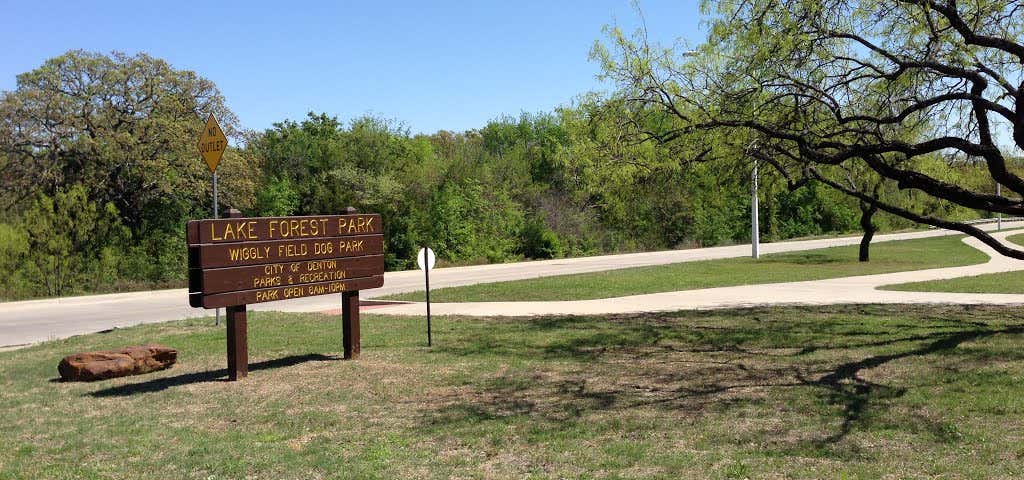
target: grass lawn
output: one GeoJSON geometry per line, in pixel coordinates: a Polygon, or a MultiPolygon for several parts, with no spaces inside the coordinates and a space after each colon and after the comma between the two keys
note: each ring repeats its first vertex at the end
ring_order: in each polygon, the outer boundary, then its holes
{"type": "Polygon", "coordinates": [[[339,319],[317,314],[250,313],[251,367],[248,380],[224,383],[224,330],[207,319],[143,326],[62,340],[0,354],[0,478],[186,478],[209,479],[412,478],[1019,478],[1024,477],[1024,317],[1018,308],[920,306],[839,306],[772,308],[605,317],[562,317],[509,319],[437,318],[434,349],[424,348],[423,318],[364,317],[362,357],[357,361],[341,361],[339,319]],[[53,382],[59,358],[70,352],[157,341],[180,349],[180,365],[156,374],[86,384],[53,382]]]}
{"type": "MultiPolygon", "coordinates": [[[[964,244],[958,235],[931,238],[884,242],[872,245],[870,263],[857,262],[858,246],[849,246],[767,255],[758,260],[738,258],[688,262],[667,265],[492,283],[432,290],[430,299],[435,302],[536,301],[580,300],[694,289],[753,284],[811,280],[975,264],[987,261],[988,257],[981,252],[964,244]]],[[[424,293],[420,291],[383,297],[396,300],[425,301],[424,293]]]]}
{"type": "MultiPolygon", "coordinates": [[[[1017,294],[1024,293],[1024,271],[1007,272],[988,274],[950,279],[889,285],[881,288],[885,290],[913,291],[973,293],[998,293],[1017,294]]],[[[1024,234],[1018,234],[1007,237],[1008,240],[1019,245],[1024,244],[1024,234]]]]}

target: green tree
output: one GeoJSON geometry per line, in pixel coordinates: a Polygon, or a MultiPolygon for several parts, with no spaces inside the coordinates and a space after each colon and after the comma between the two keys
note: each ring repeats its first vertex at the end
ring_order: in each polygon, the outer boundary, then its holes
{"type": "Polygon", "coordinates": [[[960,208],[1020,215],[1024,212],[1024,181],[1007,160],[1024,146],[1024,80],[1019,71],[1024,58],[1024,24],[1018,20],[1024,5],[1018,0],[959,2],[939,0],[746,0],[737,2],[703,3],[711,24],[709,40],[695,52],[660,48],[641,36],[630,38],[613,29],[610,49],[599,46],[595,51],[606,73],[631,103],[676,117],[679,126],[656,134],[657,141],[705,146],[709,139],[731,138],[758,139],[757,157],[795,187],[813,179],[882,211],[916,222],[957,230],[975,236],[1004,254],[1024,259],[1024,251],[1004,245],[976,227],[960,221],[960,208]],[[949,165],[966,160],[981,165],[991,181],[1002,183],[1013,196],[995,196],[986,190],[970,190],[934,174],[936,159],[949,165]],[[873,182],[846,181],[850,172],[869,172],[886,185],[877,191],[873,182]],[[890,188],[905,194],[885,198],[890,188]],[[919,194],[935,201],[914,201],[919,194]]]}
{"type": "Polygon", "coordinates": [[[351,205],[360,210],[381,213],[384,218],[387,262],[390,268],[402,268],[408,266],[423,238],[427,201],[432,193],[430,183],[437,174],[432,167],[436,161],[428,139],[412,138],[404,127],[391,121],[370,117],[357,118],[346,125],[330,115],[310,113],[302,122],[286,120],[263,132],[251,134],[244,155],[254,158],[262,167],[262,182],[257,188],[254,214],[261,215],[295,214],[304,215],[337,213],[351,205]]]}
{"type": "Polygon", "coordinates": [[[60,296],[75,292],[94,291],[100,286],[118,276],[119,251],[129,236],[127,229],[121,225],[116,208],[110,203],[101,205],[89,200],[84,186],[74,185],[67,189],[59,189],[53,197],[41,193],[37,195],[23,214],[20,225],[28,248],[23,250],[27,261],[25,276],[30,283],[41,290],[30,296],[60,296]]]}
{"type": "Polygon", "coordinates": [[[519,233],[523,227],[523,213],[503,191],[485,189],[482,184],[471,181],[464,184],[449,182],[439,189],[431,205],[430,221],[433,226],[429,235],[431,247],[436,247],[439,252],[445,252],[447,258],[458,261],[474,261],[482,259],[491,262],[499,262],[509,259],[517,250],[519,233]]]}
{"type": "Polygon", "coordinates": [[[24,272],[23,268],[29,249],[28,234],[18,224],[0,223],[0,270],[8,273],[0,281],[0,299],[4,300],[15,299],[29,296],[32,290],[23,277],[24,272]]]}
{"type": "MultiPolygon", "coordinates": [[[[139,233],[147,222],[168,222],[157,217],[170,217],[177,223],[193,212],[207,210],[210,187],[209,174],[194,145],[207,114],[214,113],[228,135],[237,137],[237,121],[215,84],[191,71],[175,69],[164,61],[144,54],[128,55],[118,52],[108,55],[76,50],[48,60],[36,70],[18,75],[16,90],[0,93],[0,200],[4,208],[19,209],[39,192],[51,196],[75,183],[84,187],[89,198],[101,204],[112,203],[133,233],[139,233]]],[[[254,170],[246,159],[229,150],[221,168],[221,184],[226,203],[243,209],[251,202],[254,170]]]]}

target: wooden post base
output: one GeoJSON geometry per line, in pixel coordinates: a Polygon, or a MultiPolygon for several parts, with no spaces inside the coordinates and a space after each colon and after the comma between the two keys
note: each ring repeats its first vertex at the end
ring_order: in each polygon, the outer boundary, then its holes
{"type": "Polygon", "coordinates": [[[359,307],[360,303],[358,290],[342,293],[342,319],[343,339],[344,359],[357,359],[360,354],[360,322],[359,307]]]}
{"type": "Polygon", "coordinates": [[[228,377],[231,382],[247,376],[248,371],[247,326],[246,305],[227,307],[226,312],[228,377]]]}
{"type": "MultiPolygon", "coordinates": [[[[360,320],[359,311],[360,307],[359,294],[359,290],[342,292],[342,319],[344,359],[357,359],[360,354],[360,320]]],[[[354,207],[350,206],[343,209],[342,214],[355,214],[357,211],[354,207]]]]}

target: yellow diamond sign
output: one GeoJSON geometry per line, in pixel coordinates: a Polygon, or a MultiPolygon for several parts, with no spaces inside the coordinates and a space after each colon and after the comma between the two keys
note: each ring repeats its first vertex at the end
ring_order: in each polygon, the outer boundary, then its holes
{"type": "Polygon", "coordinates": [[[208,118],[205,126],[200,134],[198,145],[199,151],[207,164],[211,173],[215,172],[223,154],[227,147],[227,139],[218,123],[211,113],[208,118]]]}

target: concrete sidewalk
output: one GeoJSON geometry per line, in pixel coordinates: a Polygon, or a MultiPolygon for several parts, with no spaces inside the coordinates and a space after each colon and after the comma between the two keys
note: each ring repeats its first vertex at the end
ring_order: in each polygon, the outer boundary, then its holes
{"type": "MultiPolygon", "coordinates": [[[[974,238],[964,238],[965,243],[986,253],[991,259],[986,263],[968,266],[838,278],[822,280],[713,288],[580,301],[444,303],[431,303],[432,313],[438,315],[495,316],[587,315],[726,308],[773,305],[808,305],[874,303],[913,304],[974,304],[1007,305],[1024,304],[1024,294],[987,294],[889,291],[877,290],[882,286],[902,283],[953,278],[1000,272],[1024,270],[1024,262],[1000,255],[974,238]]],[[[373,313],[397,315],[422,315],[426,311],[423,302],[376,308],[373,313]]],[[[1018,232],[999,232],[995,236],[1001,239],[1018,232]]]]}

